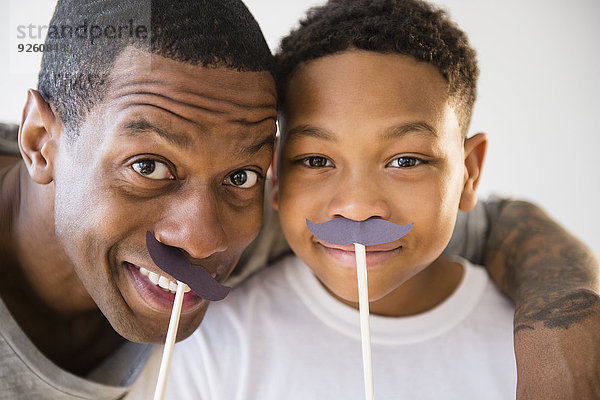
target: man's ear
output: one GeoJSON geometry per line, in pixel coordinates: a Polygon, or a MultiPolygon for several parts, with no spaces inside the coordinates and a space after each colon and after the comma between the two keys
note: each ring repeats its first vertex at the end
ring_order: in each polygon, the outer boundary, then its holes
{"type": "Polygon", "coordinates": [[[469,211],[476,205],[477,201],[476,190],[479,182],[487,148],[487,137],[484,133],[479,133],[465,140],[464,148],[465,162],[465,168],[463,189],[459,205],[459,209],[463,211],[469,211]]]}
{"type": "Polygon", "coordinates": [[[53,181],[53,161],[56,153],[58,137],[62,131],[62,124],[55,114],[50,106],[37,91],[30,89],[28,92],[26,103],[23,110],[22,120],[19,132],[18,142],[21,154],[30,175],[34,181],[40,184],[47,184],[53,181]]]}

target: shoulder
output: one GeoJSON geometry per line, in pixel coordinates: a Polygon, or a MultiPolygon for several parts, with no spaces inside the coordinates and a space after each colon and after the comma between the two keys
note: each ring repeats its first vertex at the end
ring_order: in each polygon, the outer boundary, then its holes
{"type": "Polygon", "coordinates": [[[474,264],[463,258],[454,256],[450,259],[463,265],[464,269],[463,279],[457,292],[462,291],[462,296],[465,302],[468,302],[474,313],[472,314],[491,322],[497,321],[501,319],[509,321],[511,325],[514,311],[514,306],[508,297],[504,295],[498,287],[493,282],[489,276],[484,266],[474,264]]]}
{"type": "Polygon", "coordinates": [[[498,216],[501,209],[508,200],[500,197],[493,196],[485,200],[479,199],[476,205],[471,211],[467,212],[459,211],[452,237],[448,245],[444,251],[444,255],[459,255],[468,259],[476,263],[482,263],[488,233],[498,216]]]}
{"type": "Polygon", "coordinates": [[[18,132],[19,126],[15,124],[0,123],[0,154],[9,155],[19,155],[18,140],[18,132]]]}
{"type": "Polygon", "coordinates": [[[135,378],[142,367],[150,350],[150,345],[142,345],[130,343],[126,351],[119,350],[117,354],[112,354],[104,365],[110,365],[114,368],[100,368],[95,375],[94,380],[74,375],[58,367],[43,355],[34,345],[17,324],[4,304],[0,299],[0,352],[1,356],[0,361],[0,398],[5,399],[90,399],[94,398],[113,399],[121,399],[127,390],[126,386],[135,378]],[[138,351],[138,345],[149,352],[143,353],[138,351]],[[99,382],[110,380],[105,384],[99,382]],[[132,352],[134,346],[137,352],[132,352]]]}

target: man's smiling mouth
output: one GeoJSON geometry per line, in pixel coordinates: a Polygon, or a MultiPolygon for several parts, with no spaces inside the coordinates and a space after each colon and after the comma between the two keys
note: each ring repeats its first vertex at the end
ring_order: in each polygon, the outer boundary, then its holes
{"type": "MultiPolygon", "coordinates": [[[[175,294],[177,289],[177,282],[166,277],[162,275],[150,271],[143,267],[139,267],[134,264],[130,264],[134,267],[145,277],[153,284],[161,288],[165,292],[175,294]]],[[[187,284],[184,284],[184,292],[186,293],[191,290],[187,284]]]]}
{"type": "Polygon", "coordinates": [[[195,265],[190,262],[181,249],[172,246],[166,245],[157,240],[152,232],[146,230],[146,245],[149,254],[153,262],[163,271],[190,286],[196,294],[210,301],[216,301],[224,299],[229,293],[232,287],[222,285],[203,265],[195,265]]]}
{"type": "MultiPolygon", "coordinates": [[[[167,314],[171,312],[176,292],[176,280],[166,274],[162,275],[152,271],[149,269],[126,261],[122,264],[128,272],[128,279],[134,289],[135,295],[127,290],[124,292],[128,293],[127,298],[138,308],[137,302],[140,300],[152,309],[162,314],[167,314]]],[[[182,314],[196,311],[201,305],[207,302],[201,297],[187,286],[185,286],[185,290],[182,309],[182,314]]]]}

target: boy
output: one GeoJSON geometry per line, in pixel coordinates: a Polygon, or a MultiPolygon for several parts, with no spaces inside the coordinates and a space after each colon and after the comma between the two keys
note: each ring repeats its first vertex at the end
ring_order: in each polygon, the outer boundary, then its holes
{"type": "Polygon", "coordinates": [[[376,398],[514,398],[516,372],[512,350],[512,307],[490,284],[484,271],[459,260],[449,260],[439,256],[449,240],[458,210],[472,209],[487,142],[482,134],[465,139],[475,95],[477,71],[474,55],[463,34],[440,12],[421,2],[353,2],[332,2],[311,12],[301,28],[283,41],[279,59],[278,77],[283,120],[274,207],[278,208],[285,236],[298,258],[288,259],[248,282],[208,315],[209,322],[176,350],[172,366],[170,398],[239,399],[363,398],[354,255],[351,248],[323,243],[309,233],[304,219],[319,223],[341,216],[355,220],[382,218],[398,224],[415,223],[413,230],[401,240],[367,249],[372,322],[376,398]]]}

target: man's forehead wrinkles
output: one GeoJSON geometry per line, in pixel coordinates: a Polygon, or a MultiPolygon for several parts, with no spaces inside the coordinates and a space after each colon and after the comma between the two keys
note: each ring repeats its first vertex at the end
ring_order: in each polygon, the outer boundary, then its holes
{"type": "MultiPolygon", "coordinates": [[[[276,108],[270,105],[252,106],[241,105],[235,102],[194,94],[189,94],[183,98],[179,99],[163,93],[143,89],[141,90],[116,92],[114,97],[125,99],[132,97],[137,97],[148,100],[152,98],[157,99],[166,106],[161,108],[166,109],[168,105],[199,111],[221,116],[230,115],[230,117],[224,117],[231,122],[236,122],[244,124],[252,124],[259,123],[269,118],[276,119],[276,108]]],[[[190,118],[185,119],[190,120],[190,118]]]]}
{"type": "Polygon", "coordinates": [[[181,91],[184,94],[196,97],[200,97],[212,100],[225,102],[241,108],[249,109],[276,108],[276,97],[275,95],[264,90],[251,90],[241,86],[239,87],[220,90],[210,93],[209,91],[200,93],[186,89],[181,91]],[[244,95],[244,91],[249,94],[244,95]]]}
{"type": "Polygon", "coordinates": [[[218,92],[219,96],[204,92],[202,93],[186,90],[179,92],[191,100],[195,99],[200,103],[206,105],[202,108],[209,108],[214,112],[228,113],[234,116],[230,121],[245,124],[247,123],[252,124],[259,123],[266,119],[271,118],[275,120],[277,118],[276,105],[276,98],[272,96],[265,98],[266,92],[259,92],[253,93],[252,97],[256,97],[256,99],[246,99],[243,101],[235,98],[235,94],[238,94],[245,89],[240,87],[238,92],[233,91],[224,96],[224,92],[218,92]]]}
{"type": "Polygon", "coordinates": [[[147,91],[139,90],[141,91],[126,92],[117,97],[126,98],[136,96],[144,97],[145,96],[156,97],[162,100],[165,100],[172,103],[186,107],[190,107],[211,113],[220,114],[224,114],[226,111],[221,111],[194,104],[189,103],[181,100],[175,99],[171,97],[164,94],[159,93],[152,91],[147,91]]]}
{"type": "Polygon", "coordinates": [[[247,110],[276,109],[276,96],[274,92],[262,87],[248,87],[244,84],[232,86],[222,86],[217,83],[197,81],[192,84],[187,85],[183,82],[172,82],[167,80],[145,79],[139,79],[121,82],[118,79],[112,83],[118,96],[120,92],[144,92],[148,94],[160,95],[191,106],[198,104],[227,105],[247,110]],[[175,100],[174,95],[181,98],[175,100]],[[173,93],[168,96],[165,92],[173,93]]]}
{"type": "Polygon", "coordinates": [[[156,104],[150,103],[139,102],[137,103],[129,103],[122,107],[119,111],[123,111],[129,108],[142,106],[145,107],[150,107],[158,109],[176,117],[186,122],[194,125],[202,131],[206,131],[206,127],[202,124],[198,122],[183,116],[169,109],[160,106],[156,104]]]}

